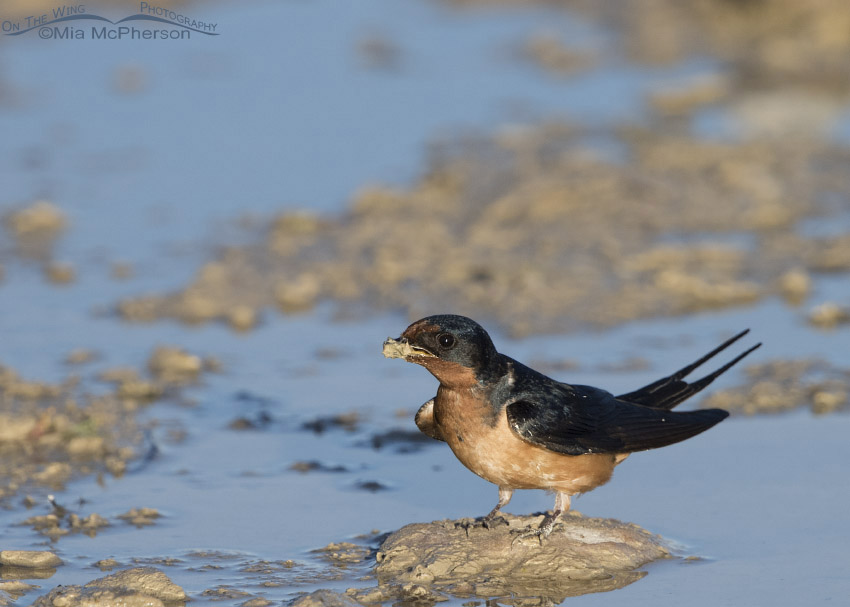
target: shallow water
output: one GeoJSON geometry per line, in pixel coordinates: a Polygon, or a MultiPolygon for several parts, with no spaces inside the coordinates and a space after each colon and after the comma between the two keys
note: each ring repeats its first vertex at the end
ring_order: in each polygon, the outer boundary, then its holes
{"type": "MultiPolygon", "coordinates": [[[[222,583],[275,599],[314,587],[308,584],[265,590],[239,569],[250,561],[295,559],[306,567],[317,567],[308,551],[376,529],[389,532],[409,522],[480,515],[494,504],[496,488],[463,469],[444,446],[436,442],[410,454],[361,446],[376,432],[393,427],[412,429],[412,410],[435,392],[435,382],[424,370],[380,357],[380,340],[406,323],[401,317],[381,317],[353,323],[332,323],[321,313],[293,321],[272,320],[265,329],[237,339],[214,328],[193,331],[172,327],[142,331],[121,341],[130,350],[140,336],[177,342],[194,351],[213,351],[227,361],[227,372],[194,391],[199,406],[186,411],[159,404],[147,414],[164,419],[182,418],[190,433],[186,443],[162,447],[162,455],[142,469],[102,487],[92,480],[73,483],[60,499],[72,508],[78,496],[89,502],[78,510],[112,517],[134,506],[157,507],[165,517],[146,530],[117,526],[92,538],[76,535],[61,539],[55,547],[67,563],[44,587],[60,583],[84,582],[100,575],[90,564],[106,556],[128,564],[132,558],[176,557],[184,561],[164,570],[193,596],[222,583]],[[359,433],[333,429],[319,436],[299,429],[300,422],[356,409],[367,416],[359,433]],[[257,408],[235,396],[247,388],[274,420],[263,431],[226,430],[228,420],[257,408]],[[297,473],[288,467],[297,460],[317,460],[329,466],[343,465],[350,471],[297,473]],[[194,550],[231,553],[222,570],[196,571],[212,559],[190,556],[194,550]],[[337,360],[315,359],[312,347],[338,347],[345,354],[337,360]],[[359,481],[377,481],[388,488],[374,493],[354,488],[359,481]],[[411,412],[405,419],[394,416],[400,407],[411,412]]],[[[844,543],[848,527],[844,506],[849,491],[843,479],[850,419],[845,413],[820,418],[801,412],[776,417],[732,418],[698,439],[661,450],[635,455],[619,468],[612,483],[576,500],[573,507],[587,514],[633,521],[680,544],[680,555],[706,558],[698,563],[667,562],[649,566],[650,576],[620,591],[639,604],[675,604],[685,595],[692,604],[767,600],[779,604],[839,598],[846,590],[844,543]]],[[[764,308],[681,321],[663,321],[599,334],[511,341],[495,334],[502,349],[522,359],[580,357],[588,369],[558,376],[625,391],[681,364],[717,341],[716,327],[752,325],[755,335],[764,335],[770,355],[813,354],[828,356],[839,340],[802,338],[791,328],[786,336],[770,335],[777,320],[764,308]],[[649,371],[618,373],[593,371],[597,365],[617,362],[639,353],[653,362],[649,371]],[[662,334],[683,342],[666,348],[641,346],[662,334]]],[[[9,526],[25,517],[19,511],[4,514],[4,546],[35,547],[42,542],[28,528],[9,526]]],[[[551,498],[541,491],[519,492],[507,510],[520,514],[551,508],[551,498]]],[[[610,593],[573,599],[600,605],[621,600],[610,593]]],[[[315,587],[346,588],[359,583],[349,577],[336,581],[321,581],[315,587]]]]}
{"type": "MultiPolygon", "coordinates": [[[[73,509],[112,517],[133,507],[155,507],[165,516],[149,529],[117,525],[93,537],[69,535],[52,546],[67,563],[40,587],[86,582],[102,574],[91,563],[103,558],[180,558],[182,562],[162,568],[200,604],[203,590],[225,584],[280,601],[317,587],[354,587],[367,568],[357,566],[339,580],[319,580],[324,569],[308,551],[376,530],[392,531],[410,522],[485,514],[495,503],[497,489],[463,469],[443,444],[415,444],[412,452],[369,444],[374,434],[396,428],[415,430],[411,415],[437,388],[425,370],[381,357],[381,341],[399,334],[408,320],[392,313],[340,321],[327,306],[309,315],[284,318],[270,311],[260,329],[241,336],[219,326],[190,328],[170,322],[130,326],[105,312],[121,297],[180,285],[221,239],[240,237],[232,219],[295,206],[338,211],[357,188],[376,179],[405,184],[421,166],[426,143],[439,133],[479,129],[536,116],[566,115],[590,123],[641,117],[643,90],[687,66],[658,71],[611,65],[562,82],[510,58],[512,45],[552,22],[588,45],[603,44],[606,32],[545,10],[454,12],[429,3],[370,0],[354,7],[328,2],[204,6],[195,12],[219,23],[222,36],[161,45],[124,41],[109,45],[24,38],[1,41],[2,79],[21,103],[0,108],[0,210],[46,195],[68,213],[72,226],[59,244],[57,257],[77,264],[78,282],[64,288],[46,284],[35,266],[13,258],[5,241],[2,247],[6,277],[0,285],[0,360],[32,379],[57,380],[68,372],[62,360],[71,349],[85,346],[103,354],[95,366],[142,365],[155,344],[168,343],[223,360],[224,372],[187,391],[195,407],[156,404],[143,414],[162,423],[152,434],[160,455],[121,479],[75,481],[56,499],[73,509]],[[308,581],[269,588],[242,570],[246,561],[295,559],[308,581]],[[368,69],[353,51],[359,39],[377,32],[398,44],[402,53],[393,69],[368,69]],[[358,430],[304,431],[303,422],[354,410],[364,416],[358,430]],[[114,73],[127,66],[140,66],[148,85],[134,95],[115,92],[114,73]],[[137,275],[125,283],[108,279],[109,261],[130,260],[137,275]],[[272,420],[260,430],[228,430],[229,421],[262,413],[272,420]],[[307,459],[348,471],[298,473],[289,466],[307,459]],[[172,444],[166,432],[177,423],[189,431],[185,442],[172,444]],[[221,551],[220,560],[192,555],[192,551],[221,551]],[[375,492],[357,488],[360,482],[381,483],[375,492]]],[[[845,539],[850,531],[845,505],[850,493],[843,468],[850,455],[850,416],[797,412],[776,417],[732,418],[699,438],[661,450],[631,456],[610,484],[574,501],[576,510],[631,521],[681,544],[680,554],[704,557],[703,562],[657,562],[645,578],[617,592],[570,599],[589,604],[794,604],[835,600],[847,595],[845,539]]],[[[512,340],[493,330],[499,349],[521,360],[579,360],[579,369],[556,377],[625,392],[680,367],[744,326],[766,345],[753,359],[820,356],[837,365],[850,365],[846,331],[818,332],[805,325],[799,311],[773,300],[749,308],[677,319],[645,321],[602,332],[512,340]],[[603,370],[637,355],[651,363],[647,370],[603,370]]],[[[0,512],[3,548],[41,548],[44,539],[18,522],[47,506],[0,512]]],[[[524,513],[551,508],[551,498],[541,492],[518,492],[507,511],[524,513]]],[[[821,279],[815,296],[847,300],[846,279],[821,279]]],[[[728,387],[743,377],[738,369],[717,384],[728,387]]]]}

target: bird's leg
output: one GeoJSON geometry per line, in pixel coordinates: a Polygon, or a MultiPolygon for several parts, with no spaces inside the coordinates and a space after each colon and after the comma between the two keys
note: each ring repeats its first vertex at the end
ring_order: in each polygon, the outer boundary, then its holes
{"type": "Polygon", "coordinates": [[[562,513],[570,510],[571,495],[557,491],[555,501],[554,510],[551,512],[547,512],[539,527],[522,533],[517,539],[529,537],[537,537],[542,544],[542,539],[547,538],[551,533],[557,520],[562,513]]]}
{"type": "Polygon", "coordinates": [[[558,492],[556,495],[554,509],[551,514],[547,513],[539,528],[538,533],[541,538],[548,537],[551,533],[557,520],[562,513],[570,509],[571,498],[569,494],[558,492]]]}
{"type": "Polygon", "coordinates": [[[489,528],[490,525],[500,512],[501,508],[507,505],[511,500],[514,490],[509,488],[499,487],[499,499],[497,504],[490,513],[483,517],[482,524],[485,528],[489,528]]]}

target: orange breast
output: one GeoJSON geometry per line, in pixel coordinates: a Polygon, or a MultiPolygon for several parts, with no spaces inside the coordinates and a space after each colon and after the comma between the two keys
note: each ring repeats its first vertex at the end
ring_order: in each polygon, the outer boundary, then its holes
{"type": "Polygon", "coordinates": [[[434,411],[436,423],[454,453],[463,464],[477,475],[501,487],[516,489],[543,489],[563,492],[571,495],[588,491],[609,481],[616,464],[625,459],[626,455],[592,454],[573,456],[557,453],[524,441],[510,429],[504,409],[494,419],[492,409],[474,390],[449,390],[441,387],[435,400],[434,411]]]}

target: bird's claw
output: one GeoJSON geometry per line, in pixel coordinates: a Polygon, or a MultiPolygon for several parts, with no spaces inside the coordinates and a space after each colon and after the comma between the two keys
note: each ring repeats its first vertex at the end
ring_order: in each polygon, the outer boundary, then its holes
{"type": "Polygon", "coordinates": [[[455,529],[463,529],[465,532],[468,539],[469,533],[470,528],[476,527],[476,523],[474,520],[466,518],[455,522],[455,529]]]}
{"type": "Polygon", "coordinates": [[[512,531],[517,535],[511,542],[512,547],[516,541],[523,539],[536,537],[541,546],[544,539],[548,538],[551,534],[557,521],[558,515],[553,516],[547,515],[541,523],[539,527],[535,528],[527,528],[522,530],[512,531]]]}
{"type": "Polygon", "coordinates": [[[471,529],[480,528],[490,530],[501,524],[508,526],[511,524],[502,516],[488,516],[490,515],[476,519],[462,519],[455,523],[455,528],[463,529],[468,537],[471,529]]]}
{"type": "Polygon", "coordinates": [[[507,519],[502,516],[486,516],[481,519],[481,526],[489,530],[501,524],[511,526],[507,519]]]}
{"type": "Polygon", "coordinates": [[[511,547],[518,541],[530,538],[536,538],[541,546],[542,545],[543,539],[549,535],[551,531],[547,532],[539,528],[535,529],[518,530],[511,532],[516,535],[511,542],[511,547]]]}

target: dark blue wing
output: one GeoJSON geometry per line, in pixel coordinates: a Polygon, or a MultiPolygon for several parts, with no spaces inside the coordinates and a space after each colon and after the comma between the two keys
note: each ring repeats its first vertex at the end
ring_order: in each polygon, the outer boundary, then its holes
{"type": "Polygon", "coordinates": [[[685,412],[673,412],[620,401],[607,391],[587,386],[556,384],[545,390],[537,390],[520,395],[519,399],[506,406],[507,419],[512,430],[526,441],[556,452],[572,455],[592,453],[627,453],[661,447],[687,439],[708,429],[728,416],[728,412],[718,409],[708,409],[685,412]]]}

